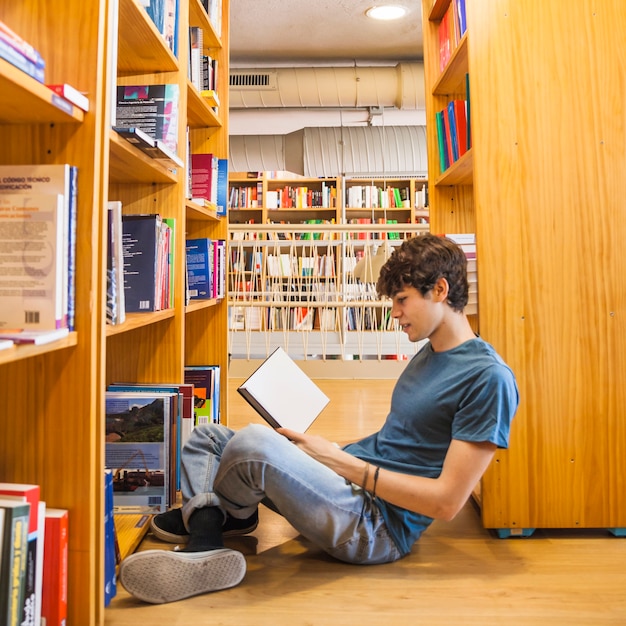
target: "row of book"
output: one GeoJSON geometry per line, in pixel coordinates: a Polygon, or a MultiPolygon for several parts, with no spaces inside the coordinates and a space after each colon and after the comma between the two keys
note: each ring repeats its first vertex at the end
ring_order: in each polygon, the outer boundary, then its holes
{"type": "Polygon", "coordinates": [[[39,485],[4,482],[0,482],[0,624],[8,626],[38,626],[45,622],[46,626],[65,626],[67,617],[68,530],[69,526],[69,514],[67,510],[49,507],[41,498],[39,485]]]}
{"type": "Polygon", "coordinates": [[[226,274],[226,240],[215,240],[208,238],[196,238],[186,240],[187,291],[188,301],[207,299],[221,299],[225,297],[226,274]]]}
{"type": "Polygon", "coordinates": [[[396,187],[392,186],[382,187],[374,185],[354,185],[346,189],[346,206],[352,208],[410,208],[410,187],[396,187]]]}
{"type": "Polygon", "coordinates": [[[450,3],[442,18],[438,28],[439,58],[439,63],[440,71],[443,71],[467,29],[465,0],[450,0],[450,3]]]}
{"type": "Polygon", "coordinates": [[[108,386],[105,395],[106,429],[105,464],[112,475],[113,513],[136,513],[147,514],[165,512],[176,500],[176,493],[180,490],[181,450],[195,427],[201,424],[220,422],[220,367],[216,365],[185,366],[184,383],[115,383],[108,386]]]}
{"type": "MultiPolygon", "coordinates": [[[[189,31],[189,58],[188,67],[189,73],[188,77],[201,96],[215,99],[217,95],[219,60],[205,53],[204,42],[204,32],[202,28],[198,26],[190,26],[189,31]]],[[[213,105],[219,107],[219,98],[213,105]]]]}
{"type": "Polygon", "coordinates": [[[202,206],[215,205],[217,216],[226,216],[228,206],[228,160],[224,158],[218,158],[214,153],[195,153],[190,155],[188,173],[189,171],[188,196],[192,201],[202,206]]]}
{"type": "Polygon", "coordinates": [[[450,101],[445,108],[436,113],[436,129],[440,171],[443,172],[468,151],[471,146],[471,135],[469,111],[469,100],[454,99],[450,101]]]}
{"type": "Polygon", "coordinates": [[[266,191],[265,206],[268,209],[280,209],[327,208],[335,208],[337,205],[337,191],[336,187],[328,185],[325,181],[321,181],[321,189],[311,189],[306,186],[296,186],[286,185],[279,189],[266,191]]]}
{"type": "MultiPolygon", "coordinates": [[[[401,239],[400,233],[395,231],[383,231],[377,232],[361,231],[355,230],[354,232],[350,232],[346,235],[349,240],[367,240],[390,239],[397,240],[401,239]]],[[[376,224],[397,224],[399,223],[397,219],[385,218],[378,218],[374,219],[370,218],[360,217],[358,218],[352,218],[348,220],[349,224],[367,225],[376,224]]]]}
{"type": "Polygon", "coordinates": [[[66,335],[75,325],[76,216],[77,200],[77,168],[68,164],[31,165],[0,165],[0,245],[4,252],[0,259],[0,336],[18,342],[32,341],[44,331],[50,331],[55,338],[66,335]]]}

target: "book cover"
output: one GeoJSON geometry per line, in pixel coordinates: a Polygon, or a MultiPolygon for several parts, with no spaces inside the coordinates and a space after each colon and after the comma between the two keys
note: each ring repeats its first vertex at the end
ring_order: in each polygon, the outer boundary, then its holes
{"type": "Polygon", "coordinates": [[[175,287],[174,289],[175,281],[175,263],[176,255],[175,257],[176,234],[176,218],[163,218],[163,222],[170,228],[170,242],[168,256],[169,284],[168,291],[169,291],[168,308],[174,308],[175,287]]]}
{"type": "Polygon", "coordinates": [[[186,240],[186,253],[188,292],[190,300],[199,299],[209,299],[213,297],[213,243],[211,239],[205,238],[198,238],[186,240]]]}
{"type": "Polygon", "coordinates": [[[467,150],[467,130],[466,107],[466,103],[464,100],[456,99],[452,101],[453,112],[455,123],[459,156],[462,156],[467,150]]]}
{"type": "Polygon", "coordinates": [[[305,432],[328,404],[329,399],[316,384],[291,358],[280,346],[238,387],[238,391],[255,410],[274,428],[284,427],[299,432],[305,432]]]}
{"type": "Polygon", "coordinates": [[[159,513],[166,511],[170,503],[169,483],[171,404],[169,395],[162,393],[105,391],[106,428],[105,433],[105,467],[113,471],[114,507],[116,512],[159,513]]]}
{"type": "Polygon", "coordinates": [[[161,217],[157,214],[142,214],[138,215],[122,215],[122,225],[124,288],[124,295],[126,312],[149,312],[159,310],[156,304],[157,284],[157,269],[161,224],[161,217]]]}
{"type": "Polygon", "coordinates": [[[217,198],[217,175],[218,159],[214,154],[208,153],[206,154],[191,154],[191,190],[192,198],[202,198],[210,202],[215,203],[217,198]]]}
{"type": "Polygon", "coordinates": [[[116,566],[115,531],[114,513],[113,476],[111,470],[104,470],[104,588],[104,593],[105,607],[109,606],[111,601],[115,596],[117,591],[116,566]]]}
{"type": "Polygon", "coordinates": [[[123,230],[122,223],[122,203],[118,201],[108,201],[107,262],[107,293],[106,314],[107,322],[114,325],[124,323],[126,316],[125,294],[124,283],[124,263],[122,234],[123,230]]]}
{"type": "MultiPolygon", "coordinates": [[[[21,626],[26,582],[26,573],[28,546],[28,535],[30,512],[30,504],[19,500],[0,497],[0,507],[4,512],[4,525],[2,531],[2,552],[0,560],[0,582],[0,623],[10,626],[21,626]]],[[[35,510],[34,515],[38,515],[35,510]]]]}
{"type": "Polygon", "coordinates": [[[30,504],[27,542],[26,569],[21,626],[31,626],[40,623],[41,605],[43,552],[45,503],[40,501],[40,486],[35,484],[9,483],[0,483],[0,499],[10,499],[30,504]]]}
{"type": "Polygon", "coordinates": [[[12,254],[3,254],[0,258],[0,329],[16,329],[39,330],[60,328],[67,325],[67,309],[64,305],[64,292],[67,288],[67,266],[64,262],[64,254],[67,244],[65,225],[63,196],[54,194],[35,194],[30,195],[0,193],[0,248],[12,254]]]}
{"type": "Polygon", "coordinates": [[[178,84],[159,84],[151,85],[117,86],[116,127],[133,127],[138,128],[154,139],[164,142],[173,153],[177,154],[178,128],[180,91],[178,84]]]}
{"type": "Polygon", "coordinates": [[[223,158],[218,160],[217,173],[217,195],[216,199],[217,209],[217,214],[221,216],[226,216],[228,209],[228,159],[223,158]]]}
{"type": "Polygon", "coordinates": [[[42,622],[45,618],[45,626],[66,626],[68,613],[68,579],[69,513],[66,509],[47,508],[45,514],[44,549],[42,606],[42,622]]]}
{"type": "Polygon", "coordinates": [[[185,383],[193,385],[194,391],[194,426],[211,423],[220,423],[220,417],[219,399],[220,395],[220,367],[217,365],[201,365],[199,366],[186,366],[184,370],[184,377],[185,383]]]}
{"type": "Polygon", "coordinates": [[[66,83],[61,84],[48,84],[47,87],[57,94],[81,109],[87,113],[89,110],[89,98],[71,85],[66,83]]]}
{"type": "Polygon", "coordinates": [[[63,227],[62,234],[64,246],[59,252],[61,260],[61,269],[63,284],[61,295],[62,317],[61,326],[68,326],[73,331],[73,311],[75,296],[75,282],[73,272],[75,268],[76,244],[75,239],[77,200],[77,182],[78,168],[69,164],[27,164],[23,165],[0,165],[0,194],[42,194],[61,195],[63,199],[62,222],[63,227]],[[72,307],[72,320],[69,319],[70,307],[72,307]]]}
{"type": "Polygon", "coordinates": [[[39,82],[43,84],[45,77],[45,68],[35,63],[20,51],[14,47],[4,38],[0,36],[0,57],[19,69],[39,82]]]}

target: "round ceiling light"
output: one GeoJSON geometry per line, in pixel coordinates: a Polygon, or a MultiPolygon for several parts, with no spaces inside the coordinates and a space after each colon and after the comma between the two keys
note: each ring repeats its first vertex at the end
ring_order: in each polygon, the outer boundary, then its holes
{"type": "Polygon", "coordinates": [[[397,5],[382,5],[380,6],[375,6],[370,8],[366,11],[366,15],[374,19],[383,20],[391,20],[398,19],[405,16],[407,12],[407,8],[397,5]]]}

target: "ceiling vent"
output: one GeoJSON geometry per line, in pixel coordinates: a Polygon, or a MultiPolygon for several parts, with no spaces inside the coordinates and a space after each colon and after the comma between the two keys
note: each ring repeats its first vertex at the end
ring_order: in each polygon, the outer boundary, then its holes
{"type": "Polygon", "coordinates": [[[230,72],[229,83],[231,90],[248,91],[275,91],[277,88],[277,72],[273,70],[256,71],[242,70],[238,71],[233,68],[230,72]]]}

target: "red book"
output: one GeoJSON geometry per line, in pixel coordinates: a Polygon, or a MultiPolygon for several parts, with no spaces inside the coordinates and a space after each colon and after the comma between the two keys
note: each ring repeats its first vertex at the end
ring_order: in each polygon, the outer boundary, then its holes
{"type": "Polygon", "coordinates": [[[66,509],[52,509],[46,509],[45,524],[42,615],[46,620],[46,626],[65,626],[67,620],[68,580],[68,537],[69,515],[66,509]]]}
{"type": "Polygon", "coordinates": [[[454,100],[453,105],[457,136],[459,157],[463,155],[467,150],[468,141],[467,140],[467,127],[466,104],[464,100],[454,100]]]}
{"type": "Polygon", "coordinates": [[[48,84],[47,87],[63,98],[86,112],[89,110],[89,100],[85,95],[72,86],[64,83],[65,84],[48,84]]]}

